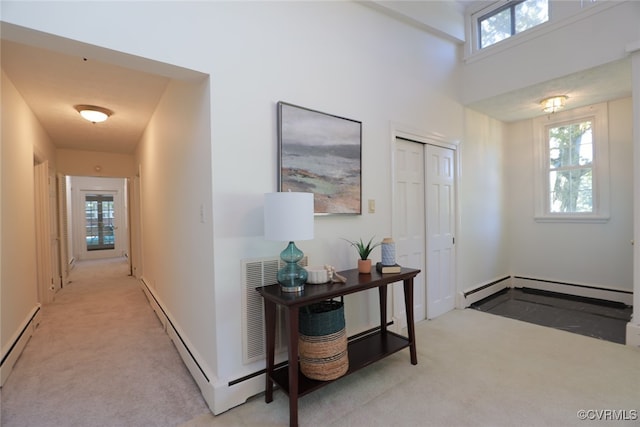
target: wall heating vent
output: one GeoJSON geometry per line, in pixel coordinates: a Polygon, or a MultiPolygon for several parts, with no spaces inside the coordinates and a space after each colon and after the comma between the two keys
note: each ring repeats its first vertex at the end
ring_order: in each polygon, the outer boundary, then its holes
{"type": "MultiPolygon", "coordinates": [[[[259,287],[277,283],[277,270],[283,266],[279,257],[256,259],[242,260],[242,274],[243,352],[243,362],[247,364],[262,360],[266,358],[264,315],[263,299],[255,289],[259,287]]],[[[284,312],[279,306],[276,315],[276,354],[286,351],[285,317],[284,312]]],[[[298,264],[306,267],[308,260],[305,256],[298,264]]]]}

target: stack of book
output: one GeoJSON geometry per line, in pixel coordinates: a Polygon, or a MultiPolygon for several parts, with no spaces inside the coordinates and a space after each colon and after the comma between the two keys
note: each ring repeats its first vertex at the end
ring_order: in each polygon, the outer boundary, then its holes
{"type": "Polygon", "coordinates": [[[379,273],[383,274],[392,273],[400,273],[401,271],[401,267],[399,264],[389,265],[385,265],[380,262],[376,262],[376,269],[379,273]]]}

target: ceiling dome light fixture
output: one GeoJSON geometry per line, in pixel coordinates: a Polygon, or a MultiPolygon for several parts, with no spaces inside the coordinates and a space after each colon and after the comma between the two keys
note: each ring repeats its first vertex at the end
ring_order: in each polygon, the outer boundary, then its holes
{"type": "Polygon", "coordinates": [[[95,124],[95,123],[102,122],[108,119],[113,113],[111,110],[101,107],[90,105],[76,105],[75,108],[83,118],[95,124]]]}
{"type": "Polygon", "coordinates": [[[540,103],[545,113],[554,113],[564,108],[566,99],[569,98],[565,95],[560,95],[558,96],[554,96],[547,98],[543,99],[540,103]]]}

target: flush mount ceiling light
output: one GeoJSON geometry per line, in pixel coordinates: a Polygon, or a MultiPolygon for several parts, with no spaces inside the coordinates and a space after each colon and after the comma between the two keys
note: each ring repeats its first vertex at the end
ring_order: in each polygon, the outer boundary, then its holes
{"type": "Polygon", "coordinates": [[[83,118],[93,123],[103,122],[109,118],[113,113],[111,110],[101,107],[90,105],[76,105],[75,108],[83,118]]]}
{"type": "Polygon", "coordinates": [[[569,98],[565,95],[561,95],[559,96],[555,96],[543,99],[540,103],[545,113],[554,113],[564,108],[566,99],[569,98]]]}

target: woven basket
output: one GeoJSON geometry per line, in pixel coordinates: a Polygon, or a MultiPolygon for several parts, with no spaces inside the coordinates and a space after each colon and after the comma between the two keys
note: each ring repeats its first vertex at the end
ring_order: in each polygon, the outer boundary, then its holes
{"type": "Polygon", "coordinates": [[[317,380],[327,381],[339,378],[347,372],[349,366],[347,348],[347,339],[345,327],[344,310],[343,302],[329,300],[303,307],[300,311],[299,320],[299,355],[301,371],[306,377],[317,380]]]}

